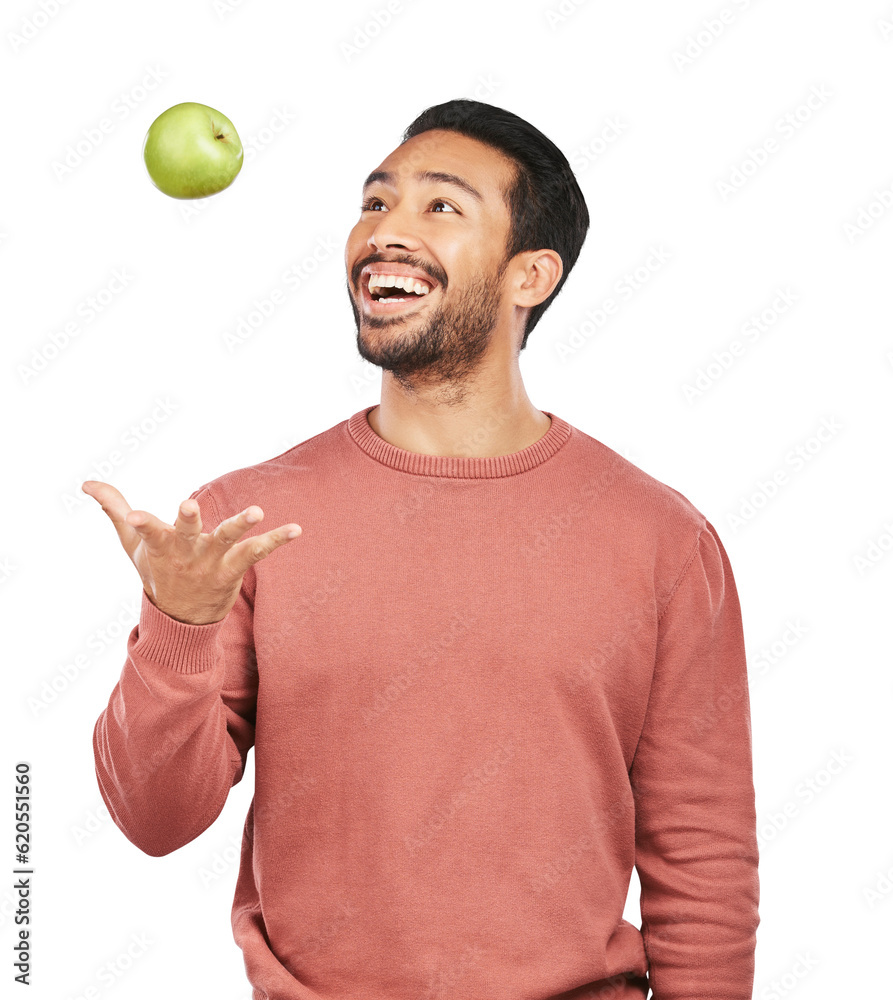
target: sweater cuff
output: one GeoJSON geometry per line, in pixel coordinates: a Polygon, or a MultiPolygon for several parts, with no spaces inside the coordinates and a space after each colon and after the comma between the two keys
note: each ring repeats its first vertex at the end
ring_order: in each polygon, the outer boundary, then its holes
{"type": "Polygon", "coordinates": [[[188,624],[174,619],[155,606],[143,589],[141,610],[137,636],[132,648],[132,653],[142,658],[186,674],[202,672],[214,668],[219,652],[217,638],[225,620],[201,625],[188,624]]]}

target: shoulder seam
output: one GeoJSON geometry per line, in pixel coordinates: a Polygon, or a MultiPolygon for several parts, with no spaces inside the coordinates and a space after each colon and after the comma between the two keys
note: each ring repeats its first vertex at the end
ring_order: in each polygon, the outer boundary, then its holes
{"type": "Polygon", "coordinates": [[[206,492],[213,508],[218,524],[221,522],[219,509],[211,489],[210,484],[206,484],[203,488],[206,492]]]}
{"type": "Polygon", "coordinates": [[[690,551],[665,602],[663,607],[658,614],[657,621],[659,623],[670,604],[687,572],[694,560],[694,557],[698,549],[703,532],[706,530],[706,518],[703,521],[690,551]]]}

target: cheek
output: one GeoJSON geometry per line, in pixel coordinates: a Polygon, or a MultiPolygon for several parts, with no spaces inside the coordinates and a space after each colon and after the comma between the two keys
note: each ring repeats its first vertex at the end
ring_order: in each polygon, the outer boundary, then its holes
{"type": "Polygon", "coordinates": [[[358,231],[358,227],[355,225],[348,235],[346,240],[343,259],[348,276],[351,276],[352,267],[363,253],[362,248],[362,241],[359,236],[358,231]]]}

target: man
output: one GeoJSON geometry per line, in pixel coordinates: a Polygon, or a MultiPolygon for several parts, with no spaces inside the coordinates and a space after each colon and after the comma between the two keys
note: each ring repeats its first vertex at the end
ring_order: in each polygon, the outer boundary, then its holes
{"type": "Polygon", "coordinates": [[[126,664],[93,733],[96,770],[103,797],[119,828],[145,853],[164,856],[211,826],[255,749],[255,793],[246,821],[231,924],[257,998],[273,1000],[548,1000],[588,997],[743,1000],[751,997],[759,891],[748,689],[739,603],[727,555],[713,527],[690,501],[553,413],[534,408],[524,391],[517,356],[576,262],[590,219],[566,158],[540,131],[506,110],[459,99],[426,110],[365,183],[361,213],[346,242],[345,266],[360,355],[383,369],[381,401],[274,458],[221,476],[184,500],[174,526],[131,508],[110,484],[84,483],[110,516],[145,585],[140,622],[129,637],[126,664]],[[641,930],[621,917],[634,863],[641,882],[641,930]]]}

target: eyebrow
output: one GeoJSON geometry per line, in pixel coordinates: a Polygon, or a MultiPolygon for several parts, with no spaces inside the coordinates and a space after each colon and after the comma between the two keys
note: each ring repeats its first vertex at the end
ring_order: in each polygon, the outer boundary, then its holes
{"type": "MultiPolygon", "coordinates": [[[[460,188],[472,196],[479,202],[484,202],[483,195],[463,177],[451,173],[428,170],[417,172],[413,177],[418,181],[424,183],[436,183],[449,184],[460,188]]],[[[363,193],[374,183],[381,182],[393,186],[394,176],[390,171],[374,171],[368,177],[363,186],[363,193]]]]}

